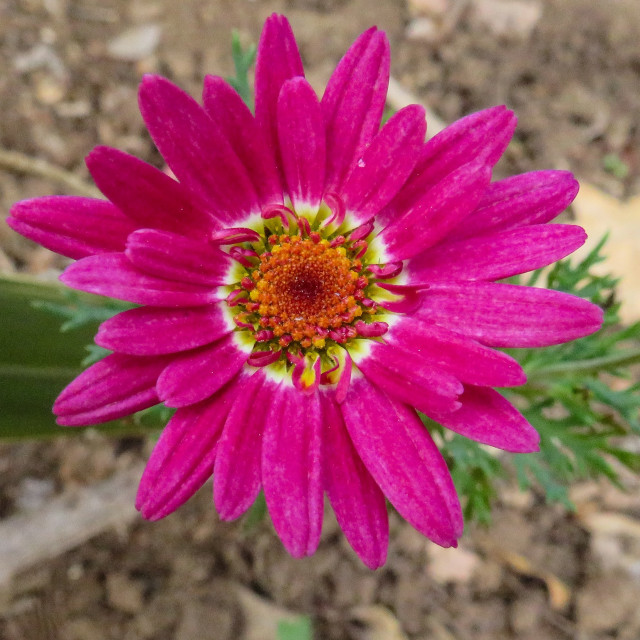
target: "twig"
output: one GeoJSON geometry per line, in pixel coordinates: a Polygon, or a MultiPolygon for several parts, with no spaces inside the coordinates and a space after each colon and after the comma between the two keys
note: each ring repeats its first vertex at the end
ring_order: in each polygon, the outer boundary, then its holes
{"type": "Polygon", "coordinates": [[[0,587],[6,586],[13,577],[31,566],[58,556],[108,529],[127,527],[135,518],[137,513],[134,506],[137,485],[143,470],[140,464],[129,469],[118,472],[110,478],[98,484],[76,491],[67,490],[34,513],[16,515],[0,522],[0,587]]]}
{"type": "MultiPolygon", "coordinates": [[[[420,100],[412,93],[400,84],[395,78],[390,77],[387,98],[388,105],[397,111],[411,104],[421,104],[420,100]]],[[[426,138],[430,139],[445,128],[448,125],[427,106],[422,104],[426,111],[426,118],[428,124],[426,138]]]]}
{"type": "Polygon", "coordinates": [[[19,152],[0,149],[0,167],[13,172],[37,176],[46,178],[58,183],[81,195],[89,197],[102,197],[99,191],[77,176],[48,162],[38,158],[31,157],[19,152]]]}

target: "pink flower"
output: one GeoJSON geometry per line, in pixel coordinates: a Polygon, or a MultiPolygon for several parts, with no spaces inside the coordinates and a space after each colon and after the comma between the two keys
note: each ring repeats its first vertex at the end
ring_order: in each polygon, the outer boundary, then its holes
{"type": "Polygon", "coordinates": [[[76,261],[60,278],[70,287],[139,304],[102,324],[95,342],[114,352],[85,371],[63,391],[53,407],[61,425],[84,425],[118,418],[162,402],[177,409],[158,441],[141,481],[136,505],[146,519],[157,520],[176,510],[214,473],[214,502],[222,519],[235,519],[248,509],[262,487],[275,529],[292,556],[312,555],[319,542],[325,490],[350,544],[370,568],[384,564],[389,539],[385,498],[420,532],[442,546],[455,546],[463,526],[459,501],[443,458],[416,413],[416,409],[461,435],[512,452],[536,451],[538,434],[508,401],[491,388],[524,384],[526,377],[515,359],[493,348],[554,345],[590,334],[600,327],[602,314],[595,305],[564,293],[495,282],[549,264],[570,254],[586,240],[580,226],[547,224],[571,202],[579,187],[569,172],[542,170],[491,183],[491,171],[512,137],[516,118],[506,107],[495,107],[463,118],[425,144],[425,113],[419,105],[408,106],[380,127],[389,73],[389,47],[385,34],[374,27],[361,35],[338,64],[320,101],[307,81],[287,19],[273,14],[265,24],[257,55],[255,118],[224,79],[207,76],[201,105],[161,76],[144,77],[138,101],[149,132],[177,180],[118,150],[98,146],[86,159],[91,174],[108,201],[71,197],[48,197],[16,203],[9,221],[15,230],[76,261]]]}

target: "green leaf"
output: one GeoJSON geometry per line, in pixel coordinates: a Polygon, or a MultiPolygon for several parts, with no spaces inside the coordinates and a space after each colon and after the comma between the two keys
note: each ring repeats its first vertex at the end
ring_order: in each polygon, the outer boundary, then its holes
{"type": "Polygon", "coordinates": [[[243,527],[244,531],[248,533],[254,530],[263,520],[267,514],[267,506],[263,491],[261,491],[258,495],[253,505],[251,506],[244,519],[243,527]]]}
{"type": "Polygon", "coordinates": [[[640,383],[634,382],[630,367],[640,362],[640,322],[625,328],[620,327],[615,293],[616,279],[608,275],[599,275],[592,272],[592,267],[603,261],[604,237],[583,261],[577,263],[567,260],[556,263],[553,267],[510,279],[511,283],[532,285],[546,277],[547,287],[583,297],[602,307],[605,313],[603,329],[595,334],[564,344],[545,348],[505,350],[518,360],[527,373],[528,381],[525,385],[504,390],[504,394],[513,401],[540,434],[540,452],[531,454],[492,456],[477,443],[457,437],[450,437],[439,427],[426,421],[427,427],[443,439],[443,451],[462,501],[466,519],[486,522],[489,518],[497,478],[514,469],[521,489],[537,488],[550,502],[559,502],[571,510],[567,487],[573,481],[589,477],[604,477],[617,486],[620,464],[637,473],[640,468],[640,455],[629,450],[629,435],[640,434],[640,383]]]}
{"type": "Polygon", "coordinates": [[[253,99],[249,81],[248,73],[255,60],[256,54],[256,46],[251,44],[244,48],[241,43],[239,33],[234,31],[232,37],[232,56],[235,69],[235,76],[227,78],[227,80],[239,94],[247,106],[251,109],[253,108],[253,99]]]}
{"type": "MultiPolygon", "coordinates": [[[[82,429],[62,428],[56,425],[51,410],[54,400],[60,392],[83,368],[82,362],[87,356],[87,346],[91,345],[100,320],[109,317],[122,308],[121,304],[102,297],[76,293],[70,295],[68,289],[56,282],[44,282],[25,277],[3,276],[0,280],[0,308],[3,312],[0,327],[0,439],[18,439],[78,434],[82,429]],[[61,333],[60,316],[67,318],[67,333],[61,333]],[[74,320],[73,309],[80,309],[81,321],[74,320]]],[[[138,416],[95,427],[108,433],[130,434],[157,429],[163,424],[157,420],[142,419],[138,416]]]]}
{"type": "Polygon", "coordinates": [[[310,618],[303,616],[293,621],[288,621],[282,620],[278,622],[277,637],[278,640],[312,640],[313,636],[313,632],[310,618]]]}

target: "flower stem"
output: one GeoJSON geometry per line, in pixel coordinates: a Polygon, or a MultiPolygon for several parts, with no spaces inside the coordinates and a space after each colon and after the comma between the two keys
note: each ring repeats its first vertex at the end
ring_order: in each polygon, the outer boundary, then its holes
{"type": "Polygon", "coordinates": [[[593,373],[605,369],[610,369],[628,366],[633,364],[640,363],[640,349],[637,349],[606,356],[595,358],[559,363],[528,372],[528,380],[541,379],[552,376],[581,373],[593,373]]]}

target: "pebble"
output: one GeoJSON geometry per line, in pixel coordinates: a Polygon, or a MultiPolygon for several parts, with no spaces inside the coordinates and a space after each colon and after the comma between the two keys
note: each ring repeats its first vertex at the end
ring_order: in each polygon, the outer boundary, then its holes
{"type": "Polygon", "coordinates": [[[76,100],[72,101],[61,102],[54,107],[57,115],[62,118],[84,118],[90,116],[92,112],[92,108],[91,103],[87,100],[76,100]]]}
{"type": "Polygon", "coordinates": [[[63,626],[61,636],[67,640],[101,640],[106,637],[105,633],[101,625],[86,618],[79,618],[69,621],[63,626]]]}
{"type": "Polygon", "coordinates": [[[8,256],[2,248],[0,248],[0,273],[11,273],[15,272],[15,266],[12,260],[8,256]]]}
{"type": "Polygon", "coordinates": [[[211,632],[215,628],[215,637],[219,640],[230,640],[237,636],[237,611],[234,611],[233,607],[223,606],[207,597],[200,599],[194,598],[189,600],[185,603],[181,621],[176,629],[175,640],[200,640],[211,636],[211,632]]]}
{"type": "Polygon", "coordinates": [[[491,560],[484,560],[473,575],[473,584],[476,591],[479,595],[487,597],[499,590],[504,579],[504,569],[498,562],[491,560]]]}
{"type": "Polygon", "coordinates": [[[511,626],[518,638],[523,634],[530,632],[539,625],[540,619],[544,612],[548,607],[545,594],[539,590],[534,591],[528,590],[524,596],[517,599],[511,604],[510,616],[511,626]]]}
{"type": "Polygon", "coordinates": [[[431,578],[439,584],[443,585],[451,583],[468,583],[476,572],[479,571],[482,563],[478,555],[471,551],[461,547],[456,549],[445,549],[436,545],[432,545],[428,548],[429,556],[429,574],[431,578]]]}
{"type": "Polygon", "coordinates": [[[126,575],[121,573],[113,573],[108,575],[106,581],[107,597],[109,605],[116,609],[132,614],[137,613],[143,609],[144,602],[143,598],[144,586],[141,581],[132,579],[126,575]]]}
{"type": "Polygon", "coordinates": [[[627,576],[620,572],[606,574],[594,575],[577,595],[576,609],[578,630],[589,633],[603,633],[622,628],[630,632],[629,624],[634,616],[640,596],[640,586],[627,576]]]}
{"type": "Polygon", "coordinates": [[[126,30],[108,43],[107,48],[107,53],[114,59],[132,62],[139,61],[152,55],[156,50],[160,42],[162,34],[162,27],[158,24],[150,23],[136,26],[126,30]]]}
{"type": "Polygon", "coordinates": [[[68,74],[64,63],[51,46],[43,43],[39,43],[27,51],[19,54],[15,56],[13,61],[14,67],[19,74],[27,74],[40,69],[46,69],[58,78],[66,78],[68,74]]]}
{"type": "Polygon", "coordinates": [[[511,37],[524,40],[529,38],[542,16],[543,6],[539,1],[521,0],[472,0],[472,15],[476,23],[498,36],[511,37]]]}
{"type": "Polygon", "coordinates": [[[32,477],[24,477],[17,488],[15,499],[15,503],[19,510],[24,511],[36,511],[43,507],[48,500],[55,492],[55,485],[52,479],[40,479],[32,477]]]}
{"type": "Polygon", "coordinates": [[[444,15],[450,8],[451,0],[408,0],[408,7],[411,15],[419,17],[426,16],[432,16],[439,17],[444,15]]]}
{"type": "Polygon", "coordinates": [[[408,25],[405,32],[407,38],[410,40],[429,42],[435,42],[438,38],[440,33],[440,29],[433,19],[428,17],[418,17],[411,21],[408,25]]]}
{"type": "Polygon", "coordinates": [[[41,104],[48,105],[53,105],[58,103],[65,97],[66,91],[65,83],[61,82],[53,77],[49,76],[45,76],[38,81],[35,88],[35,94],[37,99],[41,104]]]}

